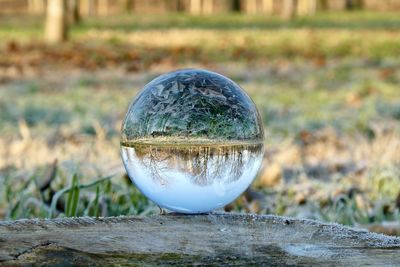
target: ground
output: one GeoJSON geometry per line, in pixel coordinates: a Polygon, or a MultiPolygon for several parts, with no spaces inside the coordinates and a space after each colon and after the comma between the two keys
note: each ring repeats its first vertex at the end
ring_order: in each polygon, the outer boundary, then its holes
{"type": "Polygon", "coordinates": [[[207,19],[180,15],[142,16],[88,19],[71,30],[71,43],[55,46],[47,46],[41,42],[42,18],[30,17],[19,19],[6,16],[0,17],[0,192],[0,219],[73,216],[78,215],[103,216],[158,213],[158,208],[137,191],[126,176],[119,156],[119,137],[121,122],[131,100],[146,83],[158,75],[178,68],[195,67],[210,69],[230,77],[246,90],[255,102],[262,116],[266,133],[265,164],[251,189],[225,209],[229,211],[285,215],[368,227],[383,226],[377,230],[398,234],[396,223],[400,218],[400,88],[400,17],[396,14],[351,12],[321,14],[313,18],[298,19],[288,24],[279,20],[239,15],[226,15],[207,19]]]}

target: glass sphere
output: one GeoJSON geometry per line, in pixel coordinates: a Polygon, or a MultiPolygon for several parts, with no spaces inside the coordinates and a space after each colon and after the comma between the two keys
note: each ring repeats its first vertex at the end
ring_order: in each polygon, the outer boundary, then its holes
{"type": "Polygon", "coordinates": [[[231,202],[247,189],[257,174],[263,158],[263,128],[258,111],[249,96],[233,81],[217,73],[196,69],[186,69],[161,75],[147,84],[130,105],[122,126],[121,147],[122,158],[128,175],[141,192],[161,207],[177,212],[186,213],[203,213],[222,207],[231,202]]]}

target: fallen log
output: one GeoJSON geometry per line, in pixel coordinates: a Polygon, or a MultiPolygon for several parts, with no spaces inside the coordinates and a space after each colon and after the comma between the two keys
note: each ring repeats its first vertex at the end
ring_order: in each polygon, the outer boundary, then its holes
{"type": "Polygon", "coordinates": [[[0,265],[11,265],[40,264],[45,266],[62,265],[87,265],[94,266],[117,265],[152,266],[172,264],[179,265],[279,265],[337,265],[341,266],[360,265],[400,266],[400,239],[334,224],[322,223],[310,220],[296,219],[267,215],[224,214],[192,215],[181,215],[173,214],[144,217],[74,218],[20,220],[0,222],[0,265]]]}

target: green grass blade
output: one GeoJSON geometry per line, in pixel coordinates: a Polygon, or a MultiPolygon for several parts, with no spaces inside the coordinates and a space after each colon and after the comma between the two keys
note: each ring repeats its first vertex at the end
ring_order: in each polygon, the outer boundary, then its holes
{"type": "MultiPolygon", "coordinates": [[[[50,208],[48,216],[48,218],[52,218],[54,213],[56,210],[56,206],[59,199],[63,194],[70,192],[73,188],[72,184],[70,187],[67,187],[60,190],[54,195],[52,199],[50,208]]],[[[117,174],[113,174],[99,179],[91,183],[87,184],[79,185],[79,189],[83,189],[92,187],[93,186],[97,185],[109,180],[115,176],[117,174]]]]}
{"type": "Polygon", "coordinates": [[[99,202],[100,188],[98,185],[96,188],[96,194],[93,206],[94,209],[93,216],[97,218],[98,217],[99,207],[99,202]]]}
{"type": "Polygon", "coordinates": [[[72,215],[72,208],[74,197],[75,188],[77,184],[77,174],[74,174],[72,181],[71,187],[69,188],[73,189],[69,191],[67,203],[66,202],[65,214],[68,218],[69,217],[72,215]]]}
{"type": "Polygon", "coordinates": [[[72,190],[73,194],[70,213],[70,217],[76,217],[77,215],[78,206],[79,200],[80,189],[79,186],[79,182],[77,179],[76,184],[74,187],[74,190],[72,190]]]}

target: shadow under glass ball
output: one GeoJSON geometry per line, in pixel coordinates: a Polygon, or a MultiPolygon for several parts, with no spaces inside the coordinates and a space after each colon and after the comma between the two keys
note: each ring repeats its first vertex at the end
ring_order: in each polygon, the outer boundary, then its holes
{"type": "Polygon", "coordinates": [[[263,157],[263,127],[257,110],[251,99],[239,86],[229,79],[219,74],[205,70],[189,69],[176,71],[162,75],[147,84],[130,105],[122,126],[121,147],[123,161],[129,176],[142,193],[161,207],[177,212],[188,213],[203,213],[222,207],[231,202],[247,189],[257,174],[263,157]]]}

